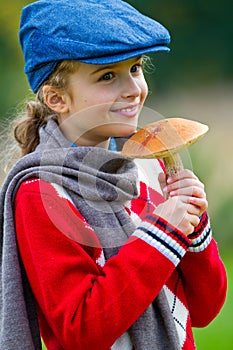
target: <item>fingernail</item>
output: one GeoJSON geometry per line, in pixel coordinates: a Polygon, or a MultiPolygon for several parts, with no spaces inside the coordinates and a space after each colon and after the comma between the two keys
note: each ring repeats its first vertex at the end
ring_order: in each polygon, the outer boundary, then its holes
{"type": "Polygon", "coordinates": [[[163,189],[164,192],[167,192],[168,191],[168,187],[166,185],[163,189]]]}

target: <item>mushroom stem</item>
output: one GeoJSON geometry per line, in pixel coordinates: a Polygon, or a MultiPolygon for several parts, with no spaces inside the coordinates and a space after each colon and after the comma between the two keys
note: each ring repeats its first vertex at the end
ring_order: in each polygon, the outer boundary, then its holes
{"type": "Polygon", "coordinates": [[[166,169],[166,173],[167,177],[171,176],[182,170],[183,170],[183,165],[182,160],[179,154],[180,153],[173,153],[175,154],[170,154],[170,155],[163,158],[164,164],[166,169]]]}
{"type": "MultiPolygon", "coordinates": [[[[166,171],[166,181],[167,179],[167,178],[177,173],[182,170],[183,170],[183,165],[182,160],[179,154],[180,153],[171,153],[169,156],[163,157],[163,160],[166,171]]],[[[169,198],[169,194],[165,194],[165,199],[167,199],[169,198]]]]}

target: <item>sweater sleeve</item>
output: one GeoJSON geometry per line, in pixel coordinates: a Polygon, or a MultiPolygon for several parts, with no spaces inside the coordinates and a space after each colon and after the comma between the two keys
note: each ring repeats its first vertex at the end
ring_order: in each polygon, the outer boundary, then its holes
{"type": "Polygon", "coordinates": [[[179,265],[183,280],[183,284],[190,314],[192,326],[197,327],[203,327],[209,324],[218,314],[222,307],[226,297],[227,283],[227,278],[225,268],[219,254],[217,245],[212,236],[212,232],[209,218],[207,213],[205,212],[201,218],[200,224],[196,228],[193,234],[189,236],[192,243],[179,265]]]}
{"type": "Polygon", "coordinates": [[[135,321],[144,311],[155,298],[191,245],[191,241],[186,237],[155,216],[150,215],[142,221],[140,226],[124,245],[120,249],[118,254],[107,261],[102,268],[98,264],[102,257],[98,255],[101,249],[96,235],[82,218],[73,205],[61,193],[57,193],[52,185],[39,180],[32,180],[22,184],[17,193],[15,201],[15,214],[16,232],[20,254],[30,283],[37,302],[41,320],[45,320],[62,348],[67,350],[80,349],[85,350],[94,349],[97,343],[100,349],[107,350],[135,321]]]}

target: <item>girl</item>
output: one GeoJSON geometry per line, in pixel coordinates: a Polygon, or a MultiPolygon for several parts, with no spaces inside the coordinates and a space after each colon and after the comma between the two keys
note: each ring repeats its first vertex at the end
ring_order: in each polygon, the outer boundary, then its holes
{"type": "MultiPolygon", "coordinates": [[[[2,239],[1,262],[1,350],[26,349],[41,349],[41,335],[48,350],[108,350],[195,349],[191,326],[204,327],[219,313],[224,301],[226,290],[226,275],[213,238],[207,213],[207,202],[203,184],[191,171],[185,170],[170,178],[163,191],[170,195],[166,202],[158,188],[156,177],[150,187],[142,180],[136,162],[124,158],[117,152],[109,149],[112,138],[127,137],[136,130],[139,115],[147,95],[147,86],[143,73],[144,54],[168,49],[169,35],[166,29],[156,21],[144,16],[126,3],[118,0],[44,0],[33,3],[24,9],[21,17],[20,40],[25,59],[25,68],[31,88],[37,94],[36,102],[28,103],[26,117],[15,124],[15,137],[21,148],[23,156],[10,172],[1,190],[1,227],[2,239]]],[[[161,162],[153,161],[157,175],[163,172],[161,162]]]]}

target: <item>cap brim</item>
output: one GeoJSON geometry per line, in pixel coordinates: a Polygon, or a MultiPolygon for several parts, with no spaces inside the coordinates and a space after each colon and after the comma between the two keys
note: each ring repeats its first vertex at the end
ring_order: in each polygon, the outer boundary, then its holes
{"type": "Polygon", "coordinates": [[[166,46],[160,45],[157,46],[144,48],[142,48],[132,51],[122,52],[111,55],[99,57],[93,57],[82,59],[79,58],[78,61],[89,64],[95,64],[99,65],[104,64],[112,64],[129,59],[140,56],[152,53],[164,51],[162,52],[169,52],[170,48],[166,46]]]}

